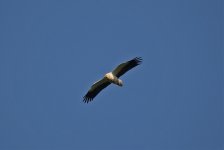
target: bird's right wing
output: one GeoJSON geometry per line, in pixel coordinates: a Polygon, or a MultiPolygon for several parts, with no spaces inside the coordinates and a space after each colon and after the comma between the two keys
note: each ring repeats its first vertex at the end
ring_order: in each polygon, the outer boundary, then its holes
{"type": "Polygon", "coordinates": [[[104,78],[94,83],[91,87],[87,93],[83,98],[85,98],[82,100],[86,103],[87,103],[93,100],[93,99],[98,93],[109,85],[111,84],[105,77],[104,78]]]}

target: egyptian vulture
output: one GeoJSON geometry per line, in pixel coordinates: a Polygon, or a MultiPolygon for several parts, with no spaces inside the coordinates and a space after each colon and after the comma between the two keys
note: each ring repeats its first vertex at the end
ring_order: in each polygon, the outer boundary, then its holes
{"type": "Polygon", "coordinates": [[[135,58],[126,62],[122,63],[116,67],[113,71],[106,74],[105,75],[102,79],[94,83],[91,87],[87,93],[83,98],[83,100],[86,104],[87,103],[93,100],[96,95],[102,90],[112,83],[117,85],[119,86],[123,86],[123,82],[118,78],[120,77],[128,71],[133,68],[142,63],[142,58],[140,57],[135,57],[135,58]]]}

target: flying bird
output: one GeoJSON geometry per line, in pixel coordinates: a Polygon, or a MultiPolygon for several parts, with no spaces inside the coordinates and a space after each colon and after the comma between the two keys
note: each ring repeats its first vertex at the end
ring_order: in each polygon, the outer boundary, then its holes
{"type": "Polygon", "coordinates": [[[142,58],[140,57],[135,57],[135,58],[126,62],[122,63],[116,67],[113,71],[106,74],[105,75],[101,80],[99,80],[93,84],[87,93],[83,98],[83,100],[86,104],[87,103],[93,100],[99,92],[105,88],[112,83],[117,85],[121,87],[123,86],[123,83],[121,79],[118,78],[120,77],[128,71],[137,66],[141,64],[142,60],[142,58]]]}

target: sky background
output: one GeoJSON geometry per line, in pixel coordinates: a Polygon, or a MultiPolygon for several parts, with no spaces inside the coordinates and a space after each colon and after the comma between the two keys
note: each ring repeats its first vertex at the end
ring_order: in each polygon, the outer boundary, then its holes
{"type": "Polygon", "coordinates": [[[67,0],[63,1],[55,0],[0,0],[0,150],[7,150],[157,150],[224,150],[224,102],[224,87],[223,72],[224,68],[223,7],[222,0],[136,0],[67,0]],[[82,102],[82,98],[93,83],[101,78],[119,64],[140,55],[144,59],[142,64],[121,77],[124,83],[122,88],[113,85],[106,88],[90,103],[86,104],[82,102]]]}

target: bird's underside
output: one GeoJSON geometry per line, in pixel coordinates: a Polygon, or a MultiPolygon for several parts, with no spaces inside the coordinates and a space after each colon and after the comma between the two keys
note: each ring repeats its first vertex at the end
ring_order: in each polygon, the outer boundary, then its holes
{"type": "Polygon", "coordinates": [[[141,64],[142,60],[142,58],[141,57],[137,57],[133,59],[119,65],[111,72],[107,73],[102,79],[94,83],[91,87],[87,93],[83,98],[85,98],[82,100],[86,103],[87,103],[93,100],[99,92],[105,88],[112,83],[117,85],[119,86],[123,86],[123,84],[122,80],[119,79],[119,77],[126,73],[126,72],[140,64],[141,64]]]}

